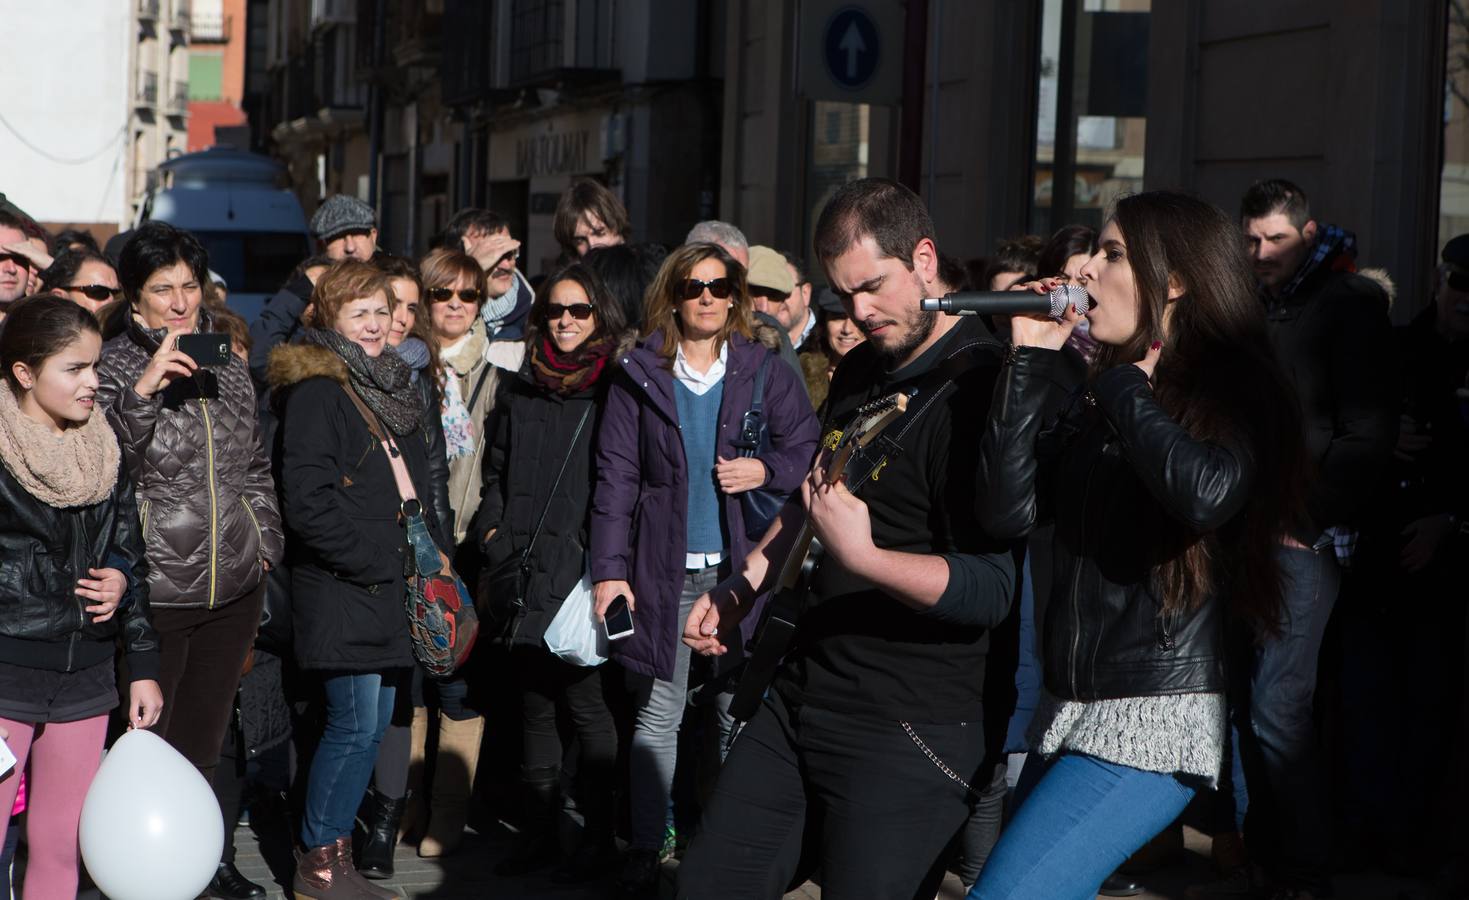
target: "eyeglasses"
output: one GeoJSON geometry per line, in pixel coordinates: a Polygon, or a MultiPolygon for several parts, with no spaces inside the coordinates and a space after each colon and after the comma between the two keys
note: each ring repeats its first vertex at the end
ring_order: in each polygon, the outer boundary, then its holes
{"type": "Polygon", "coordinates": [[[462,302],[468,304],[479,304],[483,298],[483,292],[477,289],[469,288],[456,291],[450,288],[442,287],[431,287],[426,290],[426,294],[431,302],[437,303],[449,301],[456,293],[462,302]]]}
{"type": "Polygon", "coordinates": [[[686,301],[697,299],[702,296],[703,292],[707,289],[713,298],[720,299],[726,299],[731,295],[732,283],[728,277],[721,277],[708,281],[692,278],[687,279],[682,285],[681,299],[686,301]]]}
{"type": "Polygon", "coordinates": [[[122,292],[120,288],[112,288],[98,284],[80,285],[66,286],[64,290],[82,292],[87,298],[96,301],[104,301],[117,298],[122,292]]]}
{"type": "Polygon", "coordinates": [[[550,303],[545,306],[543,314],[544,320],[548,323],[559,321],[565,313],[569,313],[575,320],[587,320],[594,314],[594,307],[591,303],[559,304],[550,303]]]}

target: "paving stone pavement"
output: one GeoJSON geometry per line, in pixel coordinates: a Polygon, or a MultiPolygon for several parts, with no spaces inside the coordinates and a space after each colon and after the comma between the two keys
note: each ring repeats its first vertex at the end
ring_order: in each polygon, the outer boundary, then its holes
{"type": "MultiPolygon", "coordinates": [[[[395,879],[378,883],[398,889],[405,897],[417,900],[463,900],[492,897],[496,900],[520,900],[524,898],[550,898],[554,900],[609,900],[614,896],[609,884],[571,887],[553,884],[545,875],[503,879],[493,875],[492,866],[508,852],[512,838],[508,832],[484,837],[467,831],[463,846],[453,855],[442,860],[420,860],[410,846],[398,848],[395,879]]],[[[1185,831],[1185,851],[1175,865],[1141,879],[1149,887],[1140,900],[1182,900],[1186,886],[1205,882],[1215,877],[1209,862],[1210,838],[1188,827],[1185,831]]],[[[266,846],[264,855],[255,834],[246,826],[237,830],[238,868],[248,877],[271,888],[270,898],[289,897],[290,861],[280,862],[279,850],[266,846]],[[274,880],[266,855],[277,861],[280,882],[274,880]]],[[[1431,900],[1423,882],[1371,872],[1337,877],[1336,900],[1431,900]]],[[[963,900],[964,891],[956,876],[948,875],[936,900],[963,900]]],[[[659,900],[672,899],[677,862],[666,865],[659,900]]],[[[820,886],[810,883],[787,895],[785,900],[820,900],[820,886]]]]}

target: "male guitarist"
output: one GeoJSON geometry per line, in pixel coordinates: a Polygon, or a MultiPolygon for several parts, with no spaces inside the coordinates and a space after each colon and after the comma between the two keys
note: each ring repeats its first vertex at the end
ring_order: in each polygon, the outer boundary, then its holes
{"type": "Polygon", "coordinates": [[[974,517],[977,450],[999,362],[998,347],[978,318],[952,318],[920,311],[920,299],[941,293],[933,224],[919,197],[891,180],[866,179],[841,187],[819,217],[814,247],[832,288],[869,340],[844,357],[831,384],[828,447],[861,405],[894,392],[914,392],[903,415],[847,466],[845,482],[828,485],[820,464],[747,559],[742,571],[697,600],[683,638],[698,652],[717,655],[756,595],[773,586],[805,515],[825,552],[791,650],[768,695],[733,747],[678,876],[680,898],[778,898],[795,875],[819,864],[823,896],[835,899],[932,897],[942,869],[934,863],[968,814],[968,785],[983,755],[982,696],[988,629],[1007,616],[1015,571],[1007,546],[983,534],[974,517]]]}

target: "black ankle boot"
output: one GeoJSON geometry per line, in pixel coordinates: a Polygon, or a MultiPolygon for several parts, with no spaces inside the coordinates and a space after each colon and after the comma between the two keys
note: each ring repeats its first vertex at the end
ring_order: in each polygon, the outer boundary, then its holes
{"type": "Polygon", "coordinates": [[[555,824],[555,814],[559,798],[559,767],[536,767],[522,771],[522,785],[524,804],[520,834],[509,856],[493,867],[496,875],[513,877],[549,867],[556,863],[559,853],[555,824]]]}
{"type": "Polygon", "coordinates": [[[1132,897],[1143,893],[1144,887],[1135,879],[1119,872],[1115,872],[1102,882],[1098,895],[1110,897],[1132,897]]]}
{"type": "Polygon", "coordinates": [[[241,874],[232,862],[220,862],[215,875],[206,889],[204,896],[218,900],[255,900],[266,897],[267,893],[264,887],[248,880],[241,874]]]}
{"type": "Polygon", "coordinates": [[[378,880],[390,879],[394,874],[394,854],[396,847],[398,830],[408,798],[388,799],[370,787],[364,806],[366,814],[360,821],[365,833],[359,851],[358,872],[368,878],[378,880]]]}

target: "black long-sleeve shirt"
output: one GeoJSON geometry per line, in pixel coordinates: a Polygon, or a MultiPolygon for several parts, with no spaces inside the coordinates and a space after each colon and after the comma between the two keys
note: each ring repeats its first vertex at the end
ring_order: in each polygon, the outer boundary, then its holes
{"type": "MultiPolygon", "coordinates": [[[[902,450],[856,491],[869,508],[875,545],[897,552],[942,555],[949,567],[948,587],[934,608],[919,611],[878,590],[828,558],[817,574],[810,606],[801,618],[791,662],[777,679],[777,687],[791,702],[884,719],[939,723],[980,720],[989,629],[1004,620],[1012,602],[1015,573],[1010,544],[984,535],[974,515],[978,447],[1000,358],[998,349],[979,320],[964,320],[912,364],[888,373],[870,343],[855,348],[842,362],[831,385],[827,432],[846,426],[859,406],[904,388],[923,387],[936,381],[947,358],[964,345],[983,340],[989,348],[962,352],[980,354],[980,362],[957,377],[954,388],[923,414],[902,441],[902,450]]],[[[904,426],[900,419],[884,433],[891,436],[904,426]]],[[[927,395],[926,389],[909,408],[915,411],[927,395]]]]}

